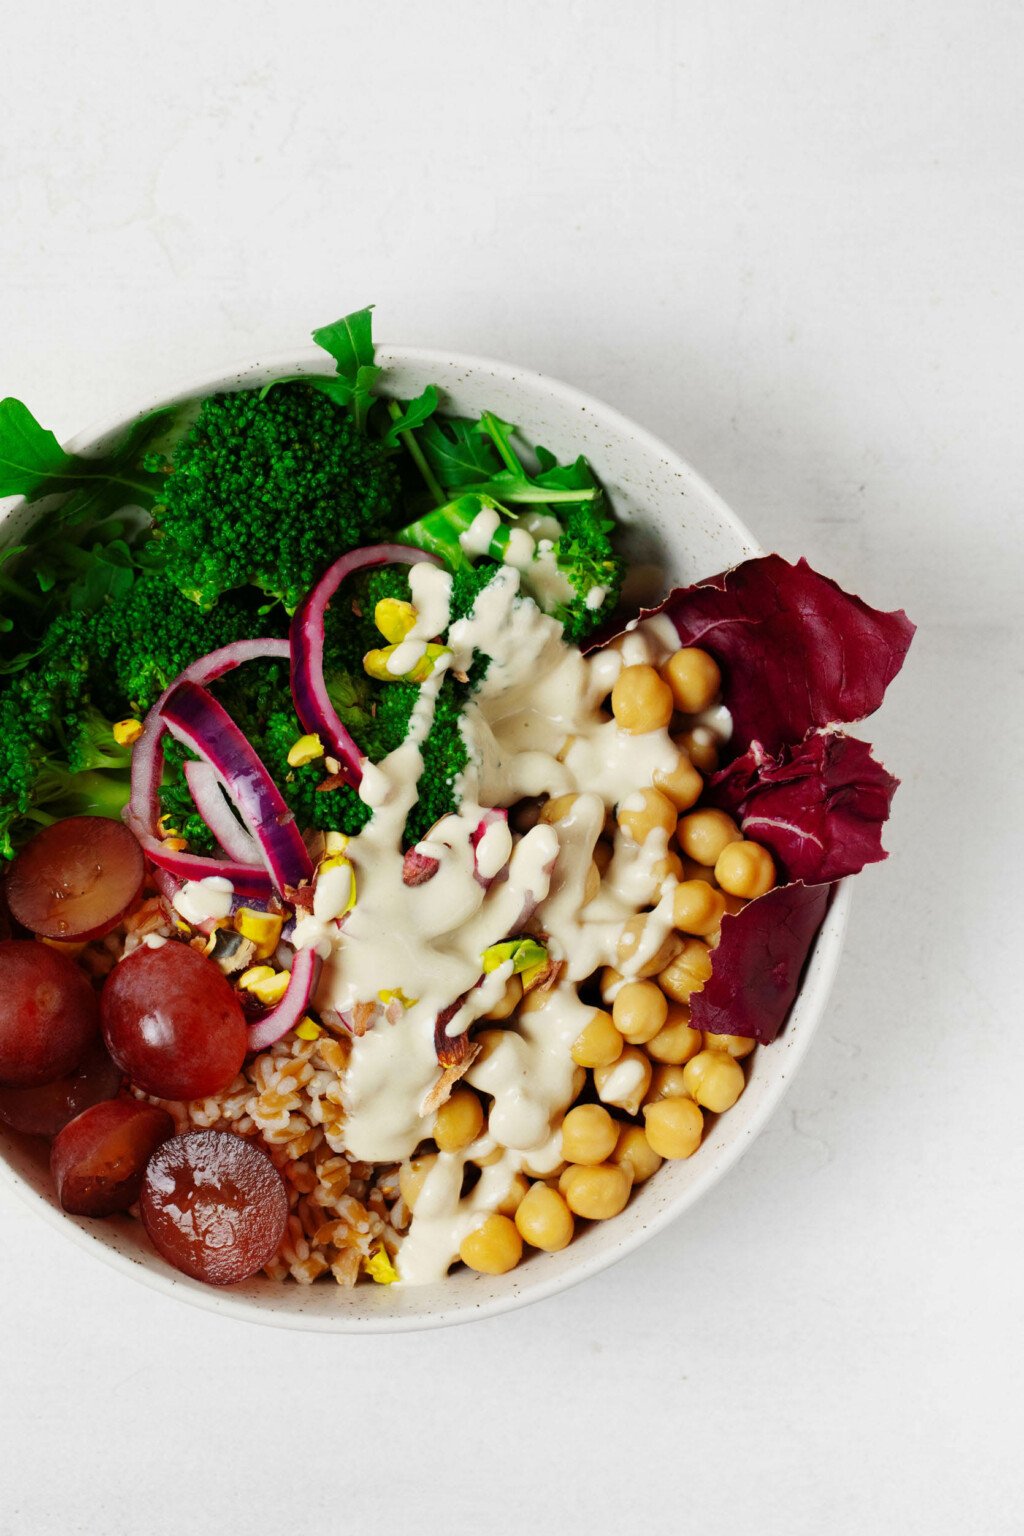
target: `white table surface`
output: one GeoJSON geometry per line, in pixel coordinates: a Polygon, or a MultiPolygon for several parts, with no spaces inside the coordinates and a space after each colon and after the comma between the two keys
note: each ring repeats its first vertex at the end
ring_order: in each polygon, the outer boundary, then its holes
{"type": "Polygon", "coordinates": [[[1022,11],[1010,0],[830,0],[391,4],[35,4],[6,15],[0,160],[1,390],[19,394],[62,435],[193,370],[291,345],[314,325],[374,299],[381,336],[511,358],[576,382],[644,422],[685,452],[773,548],[806,556],[880,606],[907,605],[921,633],[872,735],[904,782],[888,839],[894,858],[861,877],[835,1000],[801,1077],[759,1145],[699,1208],[638,1255],[574,1293],[504,1319],[422,1337],[320,1339],[225,1322],[164,1300],[97,1265],[2,1194],[0,1259],[0,1532],[2,1536],[259,1531],[666,1533],[980,1533],[1024,1530],[1021,1478],[1021,981],[1021,461],[1022,11]]]}

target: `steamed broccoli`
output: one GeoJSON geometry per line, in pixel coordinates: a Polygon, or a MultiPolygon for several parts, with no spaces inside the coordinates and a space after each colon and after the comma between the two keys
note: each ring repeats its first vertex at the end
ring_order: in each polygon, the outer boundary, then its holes
{"type": "Polygon", "coordinates": [[[162,500],[153,510],[167,576],[186,596],[206,608],[216,603],[227,590],[251,584],[292,611],[330,561],[346,550],[377,539],[394,520],[401,489],[392,451],[359,431],[351,416],[321,392],[298,382],[282,382],[265,393],[253,389],[213,396],[202,403],[197,420],[177,446],[162,500]]]}

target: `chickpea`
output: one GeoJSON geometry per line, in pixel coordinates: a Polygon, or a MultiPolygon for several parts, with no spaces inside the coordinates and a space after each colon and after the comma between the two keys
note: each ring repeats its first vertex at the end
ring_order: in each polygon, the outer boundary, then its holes
{"type": "Polygon", "coordinates": [[[542,823],[551,825],[565,818],[571,811],[577,800],[578,796],[570,793],[557,796],[546,801],[540,808],[538,820],[542,823]]]}
{"type": "Polygon", "coordinates": [[[514,974],[508,980],[503,996],[492,1007],[486,1017],[492,1020],[499,1021],[510,1017],[523,998],[523,988],[520,976],[514,974]]]}
{"type": "Polygon", "coordinates": [[[653,776],[654,785],[673,805],[680,812],[688,810],[695,804],[703,790],[703,781],[701,775],[694,766],[686,750],[681,750],[675,767],[669,771],[656,770],[653,776]]]}
{"type": "Polygon", "coordinates": [[[595,1068],[593,1074],[596,1091],[602,1102],[620,1108],[632,1115],[637,1113],[649,1086],[652,1074],[651,1062],[644,1052],[633,1046],[627,1046],[617,1061],[611,1065],[595,1068]]]}
{"type": "Polygon", "coordinates": [[[653,1071],[650,1085],[644,1100],[645,1105],[663,1099],[673,1097],[689,1097],[688,1090],[685,1083],[683,1066],[675,1064],[659,1064],[653,1071]]]}
{"type": "Polygon", "coordinates": [[[484,1124],[483,1108],[479,1097],[470,1089],[459,1089],[455,1090],[444,1104],[437,1110],[433,1132],[433,1138],[441,1151],[457,1151],[467,1146],[480,1135],[484,1124]]]}
{"type": "Polygon", "coordinates": [[[497,1049],[504,1046],[509,1036],[509,1031],[495,1028],[482,1030],[474,1039],[474,1043],[480,1047],[479,1051],[473,1065],[478,1065],[487,1061],[497,1049]]]}
{"type": "Polygon", "coordinates": [[[663,831],[668,837],[676,827],[677,813],[670,800],[656,789],[644,789],[633,793],[620,803],[617,815],[619,828],[636,843],[641,844],[655,831],[663,831]]]}
{"type": "Polygon", "coordinates": [[[593,849],[593,861],[602,877],[605,873],[612,860],[613,852],[612,845],[600,838],[593,849]]]}
{"type": "Polygon", "coordinates": [[[598,1105],[586,1104],[571,1108],[563,1119],[561,1130],[562,1152],[568,1162],[583,1165],[594,1165],[604,1162],[614,1149],[618,1135],[617,1124],[607,1110],[598,1105]]]}
{"type": "Polygon", "coordinates": [[[745,1087],[743,1068],[726,1052],[718,1050],[704,1050],[690,1060],[683,1069],[688,1093],[698,1104],[715,1113],[724,1112],[734,1105],[745,1087]]]}
{"type": "Polygon", "coordinates": [[[546,1252],[557,1252],[568,1246],[574,1234],[574,1219],[562,1195],[544,1183],[537,1183],[530,1188],[515,1212],[516,1225],[523,1240],[531,1246],[546,1252]]]}
{"type": "Polygon", "coordinates": [[[685,941],[674,959],[658,975],[659,984],[668,997],[679,1003],[686,1003],[693,993],[701,991],[712,972],[711,952],[707,944],[696,937],[685,941]]]}
{"type": "Polygon", "coordinates": [[[703,1118],[700,1108],[691,1098],[671,1097],[650,1104],[644,1108],[646,1136],[653,1150],[668,1159],[684,1159],[692,1155],[699,1147],[703,1131],[703,1118]]]}
{"type": "Polygon", "coordinates": [[[711,885],[700,879],[684,880],[676,886],[673,896],[673,924],[679,930],[688,934],[704,936],[718,928],[725,911],[725,900],[722,894],[711,885]]]}
{"type": "Polygon", "coordinates": [[[715,772],[719,764],[719,753],[717,739],[712,731],[705,726],[698,726],[678,737],[678,744],[686,750],[694,766],[704,775],[709,775],[715,772]]]}
{"type": "Polygon", "coordinates": [[[654,1061],[671,1065],[679,1065],[689,1060],[701,1049],[704,1042],[700,1031],[692,1027],[688,1008],[685,1004],[671,1003],[665,1025],[646,1045],[647,1053],[654,1061]]]}
{"type": "Polygon", "coordinates": [[[583,905],[588,904],[596,898],[601,888],[601,873],[596,862],[592,859],[588,869],[584,884],[583,905]]]}
{"type": "Polygon", "coordinates": [[[613,1022],[612,1014],[598,1008],[571,1047],[572,1060],[581,1067],[590,1068],[609,1065],[618,1059],[623,1050],[622,1037],[613,1022]]]}
{"type": "Polygon", "coordinates": [[[621,1129],[618,1140],[610,1161],[631,1171],[634,1184],[642,1183],[661,1167],[662,1157],[653,1150],[642,1127],[626,1123],[621,1129]]]}
{"type": "Polygon", "coordinates": [[[529,1154],[525,1154],[522,1166],[523,1173],[529,1178],[544,1181],[549,1181],[553,1179],[559,1179],[569,1165],[561,1159],[551,1166],[540,1167],[530,1162],[529,1154]]]}
{"type": "Polygon", "coordinates": [[[573,1067],[572,1088],[572,1100],[575,1101],[582,1093],[587,1081],[587,1071],[581,1066],[577,1064],[573,1067]]]}
{"type": "Polygon", "coordinates": [[[694,812],[681,818],[678,825],[678,840],[684,854],[698,862],[708,866],[714,866],[722,850],[731,842],[741,840],[742,835],[733,819],[720,810],[707,809],[694,812]]]}
{"type": "Polygon", "coordinates": [[[530,1187],[529,1182],[521,1171],[514,1174],[508,1191],[503,1199],[496,1208],[499,1214],[509,1217],[514,1217],[520,1204],[525,1197],[530,1187]]]}
{"type": "Polygon", "coordinates": [[[593,1166],[573,1166],[567,1170],[564,1197],[569,1210],[582,1217],[597,1220],[609,1219],[620,1213],[628,1201],[632,1181],[627,1168],[610,1162],[593,1166]]]}
{"type": "Polygon", "coordinates": [[[652,981],[627,982],[618,993],[612,1005],[612,1018],[617,1031],[632,1044],[642,1044],[652,1039],[662,1028],[667,1018],[668,1003],[661,989],[652,981]]]}
{"type": "Polygon", "coordinates": [[[721,691],[721,674],[718,665],[709,653],[697,647],[685,647],[674,653],[661,669],[661,675],[671,690],[675,708],[685,714],[698,714],[709,708],[715,701],[721,691]]]}
{"type": "Polygon", "coordinates": [[[688,881],[700,881],[708,884],[717,889],[713,866],[707,866],[685,856],[681,861],[684,871],[684,878],[688,881]]]}
{"type": "Polygon", "coordinates": [[[719,855],[715,865],[715,876],[722,889],[734,897],[752,899],[766,894],[776,884],[776,870],[771,854],[758,843],[745,841],[727,844],[719,855]]]}
{"type": "Polygon", "coordinates": [[[602,969],[600,977],[599,988],[602,999],[606,1004],[611,1004],[617,991],[625,984],[625,979],[621,973],[610,966],[606,966],[602,969]]]}
{"type": "Polygon", "coordinates": [[[703,1047],[708,1050],[718,1050],[726,1053],[735,1059],[742,1059],[750,1055],[756,1047],[756,1041],[752,1038],[726,1034],[716,1034],[706,1031],[703,1035],[703,1047]]]}
{"type": "Polygon", "coordinates": [[[473,1160],[477,1167],[482,1168],[492,1166],[499,1162],[503,1156],[505,1149],[499,1145],[495,1145],[492,1150],[476,1157],[473,1160]]]}
{"type": "Polygon", "coordinates": [[[522,1239],[513,1221],[505,1215],[494,1213],[485,1220],[482,1225],[463,1239],[459,1249],[459,1258],[470,1268],[483,1274],[498,1275],[506,1273],[519,1264],[522,1254],[522,1239]]]}
{"type": "Polygon", "coordinates": [[[402,1198],[411,1212],[415,1209],[415,1204],[426,1178],[436,1163],[438,1155],[430,1153],[414,1158],[402,1165],[399,1171],[399,1190],[402,1198]]]}
{"type": "Polygon", "coordinates": [[[611,692],[611,709],[620,729],[633,734],[646,733],[666,727],[671,720],[673,711],[673,698],[671,689],[652,666],[646,665],[625,666],[620,672],[611,692]]]}
{"type": "Polygon", "coordinates": [[[632,965],[639,950],[645,949],[650,942],[647,933],[647,914],[641,913],[629,918],[624,926],[617,945],[616,955],[619,966],[630,971],[630,978],[643,979],[659,973],[673,960],[680,950],[682,942],[677,934],[669,932],[654,953],[650,955],[634,970],[632,965]]]}

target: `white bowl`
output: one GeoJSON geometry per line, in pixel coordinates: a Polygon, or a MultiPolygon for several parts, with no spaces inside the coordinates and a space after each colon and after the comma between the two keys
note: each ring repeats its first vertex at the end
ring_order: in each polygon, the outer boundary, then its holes
{"type": "MultiPolygon", "coordinates": [[[[141,1224],[124,1217],[90,1221],[66,1216],[55,1203],[44,1143],[0,1130],[0,1176],[46,1220],[104,1261],[167,1294],[223,1315],[273,1326],[329,1332],[390,1332],[442,1326],[494,1315],[566,1289],[631,1252],[685,1211],[735,1163],[763,1127],[787,1088],[823,1014],[838,964],[849,901],[848,881],[835,894],[786,1028],[773,1046],[756,1051],[747,1088],[735,1107],[715,1122],[697,1154],[688,1161],[667,1163],[637,1191],[624,1212],[607,1223],[596,1223],[558,1255],[533,1254],[510,1274],[495,1278],[461,1270],[442,1283],[422,1287],[277,1284],[260,1279],[223,1290],[204,1286],[172,1269],[152,1250],[141,1224]]],[[[762,552],[749,531],[695,471],[670,448],[614,410],[564,384],[499,362],[401,347],[380,347],[387,391],[408,399],[432,381],[443,389],[445,410],[476,417],[485,407],[518,424],[530,440],[548,446],[561,457],[585,453],[606,487],[618,517],[627,527],[627,548],[633,560],[661,567],[666,586],[691,582],[762,552]]],[[[256,384],[286,373],[330,371],[323,353],[311,348],[191,381],[173,396],[138,402],[131,412],[79,436],[69,446],[78,452],[94,452],[142,411],[221,389],[256,384]]],[[[0,542],[13,542],[27,520],[24,507],[14,506],[0,521],[0,542]]]]}

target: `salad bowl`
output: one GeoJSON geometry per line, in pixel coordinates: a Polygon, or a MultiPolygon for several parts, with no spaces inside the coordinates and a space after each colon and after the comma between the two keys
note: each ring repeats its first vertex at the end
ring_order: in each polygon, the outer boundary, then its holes
{"type": "MultiPolygon", "coordinates": [[[[839,961],[850,893],[848,879],[837,884],[785,1029],[771,1047],[757,1051],[746,1091],[730,1113],[712,1124],[696,1158],[665,1163],[614,1221],[595,1223],[559,1254],[537,1253],[508,1274],[492,1276],[459,1269],[440,1284],[356,1287],[275,1285],[259,1278],[224,1289],[203,1285],[171,1267],[150,1247],[141,1224],[126,1217],[98,1221],[68,1216],[55,1201],[44,1143],[0,1128],[0,1180],[29,1202],[39,1215],[113,1267],[163,1292],[217,1313],[264,1325],[328,1332],[391,1332],[449,1325],[501,1313],[562,1291],[630,1254],[700,1199],[746,1151],[778,1105],[810,1044],[825,1009],[839,961]]],[[[378,350],[385,392],[407,400],[434,382],[451,414],[476,416],[485,408],[520,426],[531,441],[547,443],[557,454],[585,454],[604,485],[620,522],[631,575],[625,599],[631,606],[762,553],[753,535],[698,474],[672,449],[613,409],[558,381],[501,362],[383,344],[378,350]]],[[[285,375],[324,373],[329,365],[322,351],[309,348],[189,380],[175,394],[135,402],[131,410],[80,435],[69,447],[83,455],[100,451],[142,412],[221,390],[255,385],[285,375]]],[[[0,515],[0,544],[16,543],[29,518],[28,509],[16,504],[0,515]]]]}

